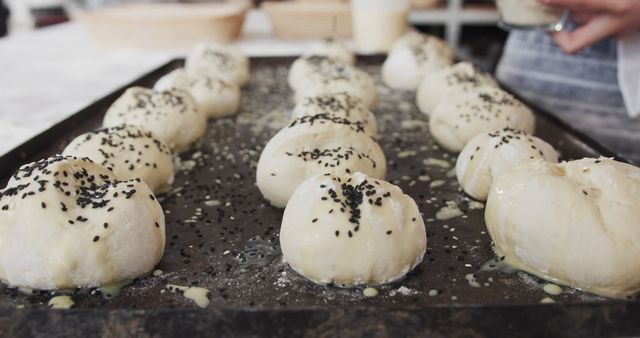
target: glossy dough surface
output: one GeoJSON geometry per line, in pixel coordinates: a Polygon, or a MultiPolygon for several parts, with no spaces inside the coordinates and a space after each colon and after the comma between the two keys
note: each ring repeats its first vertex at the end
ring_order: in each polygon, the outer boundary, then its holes
{"type": "Polygon", "coordinates": [[[625,297],[640,291],[640,224],[640,168],[608,159],[600,158],[554,164],[539,160],[525,161],[497,179],[488,198],[485,217],[488,230],[495,243],[495,250],[498,255],[505,256],[509,264],[551,281],[572,286],[597,294],[613,297],[625,297]]]}
{"type": "Polygon", "coordinates": [[[371,285],[390,283],[399,280],[422,261],[426,248],[427,240],[424,224],[416,203],[398,187],[384,181],[368,177],[360,172],[352,175],[323,175],[312,177],[298,187],[284,213],[280,235],[280,241],[284,259],[295,271],[314,282],[323,284],[334,283],[340,286],[371,285]]]}
{"type": "Polygon", "coordinates": [[[456,167],[456,174],[459,184],[466,193],[478,200],[486,200],[491,186],[496,179],[511,167],[525,160],[532,159],[542,159],[555,164],[558,160],[558,154],[551,145],[536,137],[523,132],[510,129],[506,129],[495,132],[480,134],[472,139],[464,148],[457,158],[456,167]]]}

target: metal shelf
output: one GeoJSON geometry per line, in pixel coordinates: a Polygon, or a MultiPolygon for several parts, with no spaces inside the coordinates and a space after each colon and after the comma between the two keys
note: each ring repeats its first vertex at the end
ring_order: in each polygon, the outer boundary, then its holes
{"type": "Polygon", "coordinates": [[[433,9],[413,10],[410,17],[411,23],[415,25],[445,25],[445,30],[446,40],[454,49],[458,50],[461,30],[464,25],[493,25],[497,23],[499,19],[499,15],[494,6],[464,5],[462,0],[448,0],[447,5],[433,9]]]}

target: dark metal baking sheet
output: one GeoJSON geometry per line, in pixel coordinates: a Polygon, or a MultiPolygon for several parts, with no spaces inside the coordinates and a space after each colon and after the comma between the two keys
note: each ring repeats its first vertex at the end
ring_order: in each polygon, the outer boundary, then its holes
{"type": "MultiPolygon", "coordinates": [[[[282,211],[269,206],[255,186],[255,166],[263,146],[287,121],[294,102],[285,78],[293,58],[253,58],[252,63],[252,82],[243,92],[241,111],[236,117],[210,121],[206,135],[196,147],[180,155],[182,171],[177,174],[173,191],[159,198],[167,214],[167,244],[164,257],[158,267],[164,274],[140,278],[124,289],[120,296],[108,300],[95,290],[79,291],[72,294],[77,308],[60,313],[44,310],[51,294],[43,292],[28,296],[6,286],[0,286],[0,333],[26,334],[32,325],[48,325],[65,317],[71,322],[92,321],[84,327],[93,332],[108,329],[109,319],[133,320],[146,331],[165,327],[167,333],[206,327],[224,332],[235,328],[247,335],[273,320],[293,334],[317,329],[316,323],[324,323],[329,331],[337,329],[329,320],[344,324],[347,319],[380,320],[381,327],[411,330],[438,324],[433,319],[423,318],[426,314],[440,318],[442,326],[431,331],[454,333],[455,323],[480,325],[478,334],[486,336],[508,323],[512,326],[533,325],[531,315],[541,313],[539,320],[566,320],[565,325],[584,325],[598,330],[600,320],[621,321],[617,332],[625,333],[627,316],[640,313],[638,300],[610,300],[568,288],[559,296],[552,296],[559,304],[539,305],[541,299],[548,296],[542,289],[545,282],[526,273],[478,272],[479,268],[493,257],[483,218],[484,209],[469,209],[469,199],[461,192],[449,169],[425,165],[423,161],[430,158],[447,160],[453,166],[456,156],[438,149],[428,131],[427,118],[416,110],[413,93],[390,90],[380,84],[381,104],[375,111],[380,127],[379,142],[387,158],[389,170],[387,179],[396,184],[416,200],[425,218],[428,236],[428,250],[423,263],[399,283],[378,288],[378,297],[364,298],[362,288],[342,289],[315,285],[298,276],[282,262],[277,238],[282,211]],[[211,303],[207,310],[197,310],[195,304],[179,295],[163,291],[168,283],[209,288],[211,303]],[[435,213],[448,201],[457,202],[466,215],[444,221],[434,220],[435,213]],[[251,321],[255,327],[230,324],[234,319],[251,321]],[[489,314],[505,316],[510,321],[503,323],[496,317],[492,323],[489,314]],[[479,288],[465,277],[473,273],[479,288]],[[387,314],[399,320],[394,323],[382,318],[387,314]],[[435,181],[445,181],[441,187],[429,187],[435,181]],[[611,319],[612,311],[620,315],[611,319]]],[[[9,176],[22,164],[57,153],[75,136],[99,127],[105,110],[128,87],[134,85],[151,86],[161,76],[182,65],[182,60],[175,60],[107,96],[0,158],[0,180],[3,186],[9,176]]],[[[555,146],[566,160],[592,156],[616,156],[611,152],[538,108],[537,135],[555,146]]],[[[380,57],[361,57],[358,63],[379,81],[380,57]]],[[[353,332],[365,332],[372,323],[353,323],[353,332]]]]}

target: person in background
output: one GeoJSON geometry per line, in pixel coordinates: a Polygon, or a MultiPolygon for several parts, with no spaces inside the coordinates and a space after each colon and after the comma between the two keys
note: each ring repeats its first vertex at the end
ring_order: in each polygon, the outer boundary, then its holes
{"type": "Polygon", "coordinates": [[[2,37],[6,35],[8,31],[8,27],[9,11],[5,4],[3,0],[0,0],[0,37],[2,37]]]}
{"type": "MultiPolygon", "coordinates": [[[[640,11],[640,0],[538,0],[544,4],[569,10],[571,22],[567,30],[551,34],[539,31],[511,31],[496,73],[498,78],[514,91],[574,124],[577,128],[594,135],[608,145],[617,149],[631,149],[640,146],[640,119],[634,119],[640,112],[640,11]]],[[[640,156],[636,155],[630,159],[640,164],[640,156]]],[[[632,151],[623,151],[623,155],[631,156],[632,151]]]]}

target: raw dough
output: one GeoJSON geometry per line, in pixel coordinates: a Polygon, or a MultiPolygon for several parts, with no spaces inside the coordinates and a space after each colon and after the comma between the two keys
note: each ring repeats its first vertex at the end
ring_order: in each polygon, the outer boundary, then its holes
{"type": "Polygon", "coordinates": [[[415,201],[396,186],[382,180],[371,178],[361,173],[350,175],[321,175],[310,178],[297,188],[285,210],[280,233],[280,241],[284,260],[297,272],[314,282],[322,284],[334,283],[340,286],[373,285],[390,283],[399,280],[421,262],[425,253],[427,241],[424,223],[415,201]]]}
{"type": "Polygon", "coordinates": [[[140,178],[149,186],[154,193],[166,192],[170,189],[174,179],[174,171],[171,151],[169,147],[150,133],[133,126],[119,126],[86,133],[77,137],[64,149],[63,154],[80,157],[86,157],[103,166],[111,169],[118,179],[125,180],[140,178]]]}
{"type": "Polygon", "coordinates": [[[67,289],[79,287],[96,287],[131,279],[151,272],[162,257],[165,243],[165,224],[163,211],[148,186],[140,180],[118,181],[113,173],[88,159],[56,156],[22,166],[10,180],[6,188],[0,191],[0,279],[10,285],[42,289],[67,289]]]}
{"type": "Polygon", "coordinates": [[[597,294],[612,297],[623,297],[633,295],[640,291],[640,172],[640,168],[603,158],[587,158],[581,160],[558,164],[537,160],[523,162],[498,178],[491,190],[486,207],[486,223],[490,234],[495,243],[495,251],[500,256],[504,256],[507,263],[555,283],[569,285],[597,294]]]}

